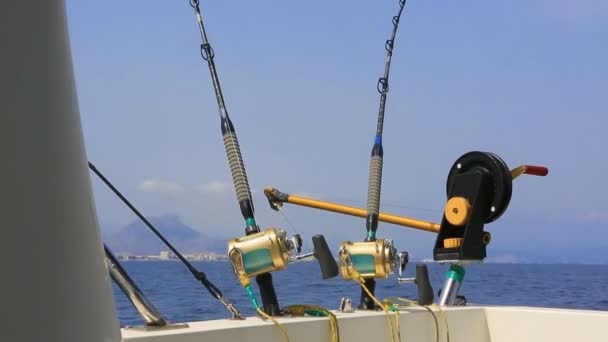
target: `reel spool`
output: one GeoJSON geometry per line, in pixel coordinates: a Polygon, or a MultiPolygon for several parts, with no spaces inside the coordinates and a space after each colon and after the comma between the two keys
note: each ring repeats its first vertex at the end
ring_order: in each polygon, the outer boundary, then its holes
{"type": "Polygon", "coordinates": [[[458,260],[482,261],[486,256],[486,246],[491,240],[491,235],[483,230],[485,224],[496,220],[504,213],[508,206],[512,195],[512,174],[503,160],[492,153],[473,151],[465,154],[456,160],[449,172],[446,185],[446,190],[448,199],[435,245],[434,252],[434,258],[439,261],[458,260]]]}
{"type": "Polygon", "coordinates": [[[398,262],[400,259],[396,250],[393,245],[392,240],[378,240],[367,242],[356,242],[346,241],[341,244],[338,254],[341,261],[340,270],[343,279],[348,280],[354,279],[353,268],[357,272],[364,278],[376,278],[385,279],[399,267],[398,262]]]}
{"type": "Polygon", "coordinates": [[[271,227],[261,232],[228,241],[228,256],[239,279],[243,277],[251,278],[257,275],[286,269],[287,264],[301,260],[316,257],[319,262],[321,268],[321,272],[324,279],[330,278],[336,276],[338,272],[338,267],[331,253],[323,236],[317,235],[313,237],[314,253],[300,254],[302,245],[302,240],[298,233],[289,239],[284,230],[271,227]]]}
{"type": "Polygon", "coordinates": [[[504,213],[510,202],[512,194],[512,177],[511,172],[503,160],[494,154],[487,152],[482,152],[475,151],[464,154],[456,161],[451,168],[448,175],[446,185],[446,193],[449,199],[455,181],[458,175],[470,172],[482,173],[488,177],[490,183],[489,190],[491,193],[491,203],[483,208],[483,217],[485,223],[490,223],[496,220],[504,213]]]}

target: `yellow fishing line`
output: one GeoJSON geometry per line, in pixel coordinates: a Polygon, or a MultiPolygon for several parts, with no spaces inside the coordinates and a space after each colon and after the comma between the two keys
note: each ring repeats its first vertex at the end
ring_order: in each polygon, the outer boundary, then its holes
{"type": "Polygon", "coordinates": [[[339,327],[338,323],[337,318],[330,310],[317,305],[309,304],[299,304],[297,305],[291,305],[284,308],[283,309],[284,312],[295,316],[304,316],[307,310],[317,311],[324,314],[328,317],[330,326],[331,338],[331,342],[340,342],[339,327]]]}
{"type": "Polygon", "coordinates": [[[445,313],[439,305],[435,304],[433,304],[432,307],[436,307],[440,313],[440,315],[445,325],[446,331],[446,341],[448,342],[450,341],[449,326],[447,317],[445,313]]]}
{"type": "Polygon", "coordinates": [[[290,339],[284,327],[275,319],[271,316],[265,313],[261,308],[257,307],[256,310],[259,315],[268,320],[272,321],[275,325],[281,332],[283,335],[284,339],[286,342],[290,342],[290,339]]]}
{"type": "Polygon", "coordinates": [[[395,342],[395,334],[392,326],[392,322],[388,308],[379,301],[364,284],[364,279],[358,275],[356,276],[358,277],[353,277],[354,280],[360,284],[360,285],[371,299],[377,304],[379,305],[381,309],[385,312],[387,318],[388,328],[390,333],[391,339],[392,342],[395,342]]]}
{"type": "MultiPolygon", "coordinates": [[[[387,324],[391,338],[391,342],[395,342],[395,332],[393,328],[392,322],[389,311],[387,306],[377,299],[365,285],[365,280],[355,268],[349,263],[345,260],[345,256],[341,254],[340,258],[340,262],[346,267],[348,271],[351,275],[353,280],[358,283],[361,287],[374,302],[383,310],[386,315],[387,319],[387,324]]],[[[397,331],[397,335],[399,336],[399,342],[400,340],[400,331],[397,331]]],[[[397,326],[399,330],[399,324],[397,320],[397,326]]]]}
{"type": "Polygon", "coordinates": [[[417,306],[425,308],[432,316],[434,321],[436,334],[436,341],[439,342],[439,325],[437,317],[435,313],[431,308],[435,308],[439,311],[441,319],[445,325],[446,331],[446,341],[448,342],[450,341],[449,328],[447,317],[441,307],[435,304],[428,306],[421,305],[414,301],[408,299],[406,298],[398,297],[396,298],[389,298],[384,301],[390,302],[395,301],[399,301],[412,306],[417,306]]]}

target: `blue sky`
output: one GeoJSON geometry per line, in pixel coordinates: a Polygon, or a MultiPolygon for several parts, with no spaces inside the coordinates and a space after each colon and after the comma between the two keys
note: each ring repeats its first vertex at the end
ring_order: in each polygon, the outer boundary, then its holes
{"type": "MultiPolygon", "coordinates": [[[[511,168],[522,163],[548,165],[550,177],[517,179],[510,208],[502,219],[486,227],[494,236],[488,253],[506,254],[537,249],[557,257],[565,249],[580,256],[608,248],[607,162],[604,151],[607,144],[608,4],[601,0],[575,1],[490,1],[446,2],[409,0],[402,18],[393,61],[384,132],[385,157],[382,210],[439,221],[445,198],[445,177],[453,161],[468,150],[480,150],[498,153],[511,168]]],[[[286,225],[282,216],[269,210],[261,190],[268,184],[290,193],[303,193],[362,207],[366,199],[368,163],[378,108],[377,79],[384,69],[384,41],[388,38],[398,1],[332,1],[283,2],[268,1],[208,1],[201,4],[229,111],[237,129],[261,226],[286,225]]],[[[105,2],[68,1],[69,24],[79,100],[88,156],[148,216],[177,213],[189,226],[227,236],[243,235],[243,224],[234,195],[220,134],[217,108],[207,68],[199,56],[200,39],[192,10],[187,1],[105,2]]],[[[306,235],[325,232],[333,245],[347,239],[360,240],[364,235],[364,220],[290,206],[283,211],[298,231],[306,235]]],[[[381,224],[378,236],[394,238],[400,248],[419,256],[430,256],[434,235],[381,224]]],[[[131,221],[135,218],[95,180],[94,187],[100,221],[108,231],[131,221]]]]}

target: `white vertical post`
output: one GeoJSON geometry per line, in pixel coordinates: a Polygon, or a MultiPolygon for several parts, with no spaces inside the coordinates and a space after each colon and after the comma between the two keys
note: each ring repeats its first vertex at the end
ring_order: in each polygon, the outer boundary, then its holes
{"type": "Polygon", "coordinates": [[[0,258],[2,265],[0,272],[0,316],[2,320],[0,336],[13,341],[119,341],[121,338],[93,201],[76,96],[65,13],[64,0],[15,1],[0,2],[0,258]]]}

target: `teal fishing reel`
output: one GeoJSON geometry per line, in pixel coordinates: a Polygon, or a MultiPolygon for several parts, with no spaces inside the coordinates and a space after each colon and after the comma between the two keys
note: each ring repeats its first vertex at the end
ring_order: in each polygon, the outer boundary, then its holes
{"type": "Polygon", "coordinates": [[[418,303],[422,305],[427,305],[433,302],[434,296],[428,274],[428,268],[425,264],[416,265],[416,272],[415,277],[405,277],[405,273],[409,260],[409,256],[408,252],[397,252],[392,240],[381,240],[362,242],[354,242],[346,241],[342,243],[338,252],[338,256],[340,261],[340,270],[343,279],[359,281],[363,278],[386,279],[397,271],[397,281],[401,284],[411,283],[417,286],[418,303]]]}
{"type": "Polygon", "coordinates": [[[299,233],[290,238],[284,230],[271,227],[261,232],[230,240],[228,244],[228,256],[236,274],[242,284],[247,283],[246,279],[262,274],[277,271],[285,270],[288,264],[302,260],[315,258],[319,261],[322,277],[326,279],[336,276],[338,272],[337,265],[331,253],[323,235],[317,235],[312,238],[314,248],[313,252],[302,254],[302,240],[299,233]]]}
{"type": "Polygon", "coordinates": [[[341,245],[338,254],[340,261],[340,269],[343,280],[351,280],[356,277],[383,279],[388,278],[398,267],[406,267],[398,264],[400,260],[396,249],[393,244],[392,240],[375,240],[377,241],[359,242],[344,241],[341,245]]]}

